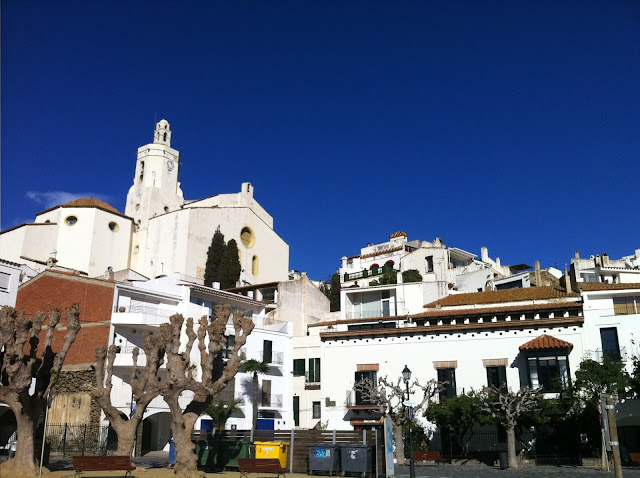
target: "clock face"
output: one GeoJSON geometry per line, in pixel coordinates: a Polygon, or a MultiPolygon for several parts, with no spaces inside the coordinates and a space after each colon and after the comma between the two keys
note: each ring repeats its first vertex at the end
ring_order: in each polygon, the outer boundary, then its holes
{"type": "Polygon", "coordinates": [[[172,161],[168,161],[167,164],[168,169],[171,170],[174,168],[174,162],[172,161]]]}

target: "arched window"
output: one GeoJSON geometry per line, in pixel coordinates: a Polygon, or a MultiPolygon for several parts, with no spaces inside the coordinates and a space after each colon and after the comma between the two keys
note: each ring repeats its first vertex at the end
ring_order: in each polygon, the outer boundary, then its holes
{"type": "Polygon", "coordinates": [[[259,271],[259,261],[258,256],[254,255],[252,259],[252,274],[254,275],[258,275],[259,271]]]}
{"type": "Polygon", "coordinates": [[[378,267],[380,266],[376,263],[375,263],[371,265],[370,268],[371,270],[376,269],[380,268],[378,267]]]}
{"type": "Polygon", "coordinates": [[[166,141],[167,139],[167,135],[166,131],[163,135],[163,141],[166,141]]]}
{"type": "Polygon", "coordinates": [[[388,260],[384,265],[389,267],[393,267],[395,263],[394,262],[393,260],[388,260]]]}

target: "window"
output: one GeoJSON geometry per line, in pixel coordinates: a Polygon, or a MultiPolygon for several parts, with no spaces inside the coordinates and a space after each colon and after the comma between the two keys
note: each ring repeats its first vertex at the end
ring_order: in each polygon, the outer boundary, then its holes
{"type": "Polygon", "coordinates": [[[272,361],[272,341],[268,340],[264,340],[263,343],[263,360],[261,360],[265,363],[271,363],[272,361]]]}
{"type": "Polygon", "coordinates": [[[545,392],[553,393],[561,391],[569,385],[568,357],[565,355],[554,356],[528,357],[529,378],[530,386],[535,389],[542,387],[545,392]]]}
{"type": "Polygon", "coordinates": [[[255,243],[255,239],[253,231],[248,227],[244,227],[241,231],[241,241],[245,247],[250,248],[251,246],[252,248],[255,243]]]}
{"type": "Polygon", "coordinates": [[[635,303],[637,298],[633,296],[628,297],[613,297],[614,311],[614,315],[622,315],[635,314],[636,312],[635,303]]]}
{"type": "Polygon", "coordinates": [[[602,346],[602,353],[603,357],[607,357],[612,360],[618,361],[621,360],[621,356],[619,344],[618,339],[617,329],[614,327],[610,328],[604,328],[600,329],[601,340],[602,346]]]}
{"type": "Polygon", "coordinates": [[[293,376],[304,376],[305,374],[305,359],[294,359],[293,362],[293,376]]]}
{"type": "Polygon", "coordinates": [[[434,270],[433,256],[428,256],[425,258],[426,264],[426,272],[433,272],[434,270]]]}
{"type": "Polygon", "coordinates": [[[320,382],[320,358],[308,358],[308,366],[309,364],[308,371],[307,382],[320,382]]]}
{"type": "Polygon", "coordinates": [[[112,221],[113,222],[109,222],[108,226],[111,231],[113,232],[117,232],[119,229],[119,228],[118,224],[112,221]]]}
{"type": "Polygon", "coordinates": [[[294,426],[299,426],[300,424],[299,402],[299,396],[294,396],[293,399],[293,410],[294,426]]]}
{"type": "Polygon", "coordinates": [[[0,290],[3,291],[7,291],[9,290],[10,280],[10,274],[0,272],[0,290]]]}
{"type": "Polygon", "coordinates": [[[227,339],[226,343],[221,351],[222,358],[225,359],[229,359],[233,356],[232,355],[235,345],[235,335],[231,335],[226,338],[227,339]]]}
{"type": "MultiPolygon", "coordinates": [[[[355,372],[355,384],[365,379],[369,379],[373,384],[377,384],[377,372],[373,370],[368,371],[359,371],[355,372]]],[[[363,398],[361,392],[356,391],[355,396],[355,405],[372,405],[372,402],[363,398]]]]}
{"type": "Polygon", "coordinates": [[[487,385],[490,387],[494,387],[500,390],[507,391],[506,366],[492,366],[486,367],[487,375],[487,385]]]}
{"type": "Polygon", "coordinates": [[[263,380],[262,383],[262,406],[267,406],[267,407],[271,406],[271,380],[263,380]]]}
{"type": "Polygon", "coordinates": [[[72,226],[76,224],[78,220],[76,216],[69,216],[65,219],[65,223],[69,226],[72,226]]]}
{"type": "Polygon", "coordinates": [[[312,418],[316,419],[320,419],[321,417],[321,402],[317,401],[319,402],[312,402],[312,418]]]}
{"type": "Polygon", "coordinates": [[[438,368],[437,371],[437,378],[439,382],[445,382],[444,388],[439,395],[440,399],[447,397],[456,397],[456,391],[455,368],[438,368]]]}
{"type": "Polygon", "coordinates": [[[256,255],[254,255],[252,259],[252,274],[254,275],[258,275],[259,269],[259,265],[258,256],[256,255]]]}

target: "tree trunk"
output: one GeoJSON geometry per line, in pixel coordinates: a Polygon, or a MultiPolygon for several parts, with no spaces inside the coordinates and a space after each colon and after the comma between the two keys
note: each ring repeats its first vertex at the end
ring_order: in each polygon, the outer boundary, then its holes
{"type": "Polygon", "coordinates": [[[508,462],[508,468],[518,469],[518,465],[516,451],[515,426],[511,426],[506,429],[507,440],[508,462]]]}
{"type": "Polygon", "coordinates": [[[121,456],[133,456],[133,450],[139,423],[139,421],[135,423],[132,421],[127,421],[122,424],[118,425],[114,423],[111,424],[117,434],[118,444],[116,452],[116,455],[121,456]]]}
{"type": "Polygon", "coordinates": [[[257,372],[254,372],[253,377],[253,404],[252,415],[253,429],[257,431],[258,417],[258,409],[259,401],[258,403],[259,395],[259,385],[258,376],[257,372]]]}
{"type": "Polygon", "coordinates": [[[392,422],[392,426],[394,438],[396,459],[398,465],[406,465],[407,463],[405,458],[404,447],[403,434],[403,430],[402,426],[392,422]]]}
{"type": "Polygon", "coordinates": [[[14,458],[3,464],[0,472],[2,476],[21,477],[33,477],[38,475],[39,469],[40,450],[35,450],[36,420],[28,413],[28,409],[22,409],[23,413],[16,413],[13,408],[16,418],[18,438],[20,446],[16,448],[16,453],[14,458]]]}
{"type": "Polygon", "coordinates": [[[175,460],[174,472],[178,477],[185,478],[206,478],[205,474],[197,469],[197,457],[195,453],[195,445],[191,440],[192,433],[194,424],[197,419],[197,415],[190,413],[183,414],[182,410],[178,403],[178,397],[164,397],[171,411],[172,423],[172,429],[175,451],[175,460]]]}

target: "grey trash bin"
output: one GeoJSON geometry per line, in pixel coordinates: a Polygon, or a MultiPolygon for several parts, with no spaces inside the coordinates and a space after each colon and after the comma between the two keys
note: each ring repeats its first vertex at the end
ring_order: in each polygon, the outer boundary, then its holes
{"type": "Polygon", "coordinates": [[[334,474],[338,474],[340,470],[339,465],[339,453],[338,446],[334,444],[311,444],[308,446],[309,456],[309,473],[312,474],[317,471],[324,472],[328,472],[330,476],[334,474]]]}
{"type": "Polygon", "coordinates": [[[508,456],[507,452],[499,452],[498,456],[500,469],[503,470],[508,469],[508,456]]]}
{"type": "Polygon", "coordinates": [[[372,446],[361,444],[344,444],[340,446],[340,461],[341,471],[345,473],[357,473],[363,475],[370,476],[372,472],[373,459],[372,461],[373,453],[372,446]]]}

